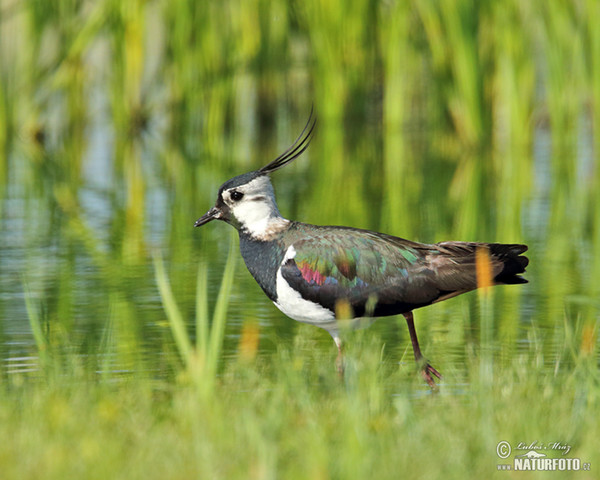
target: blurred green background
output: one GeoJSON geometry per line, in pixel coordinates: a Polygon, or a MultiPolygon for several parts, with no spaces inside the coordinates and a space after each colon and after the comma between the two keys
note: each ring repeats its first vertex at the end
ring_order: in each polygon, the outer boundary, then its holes
{"type": "Polygon", "coordinates": [[[352,0],[236,1],[1,0],[0,5],[0,416],[3,435],[16,441],[0,451],[1,478],[122,478],[348,478],[414,476],[494,475],[498,461],[494,446],[501,440],[572,442],[574,456],[599,458],[592,442],[599,405],[597,330],[600,299],[600,3],[596,1],[352,0]],[[349,333],[349,378],[341,385],[334,372],[335,349],[327,332],[288,320],[268,301],[238,258],[235,235],[225,223],[194,229],[192,223],[214,203],[219,185],[232,176],[261,167],[288,147],[300,132],[313,105],[318,118],[316,137],[302,158],[272,177],[283,216],[307,222],[368,228],[423,242],[453,240],[528,243],[530,262],[526,287],[499,287],[490,295],[471,294],[416,312],[416,324],[425,354],[445,376],[439,395],[430,395],[413,368],[408,335],[402,319],[383,319],[365,332],[349,333]],[[237,451],[235,464],[229,462],[229,450],[237,451]]]}

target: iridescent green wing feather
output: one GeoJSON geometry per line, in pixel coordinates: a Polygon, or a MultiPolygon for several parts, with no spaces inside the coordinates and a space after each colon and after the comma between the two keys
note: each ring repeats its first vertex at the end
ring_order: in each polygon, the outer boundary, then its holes
{"type": "Polygon", "coordinates": [[[308,238],[296,241],[292,245],[297,254],[282,266],[282,275],[287,282],[306,299],[320,304],[334,311],[341,300],[349,303],[355,314],[374,313],[377,309],[383,314],[400,313],[430,302],[437,293],[430,285],[433,272],[427,268],[422,245],[370,232],[340,229],[312,235],[308,238]]]}

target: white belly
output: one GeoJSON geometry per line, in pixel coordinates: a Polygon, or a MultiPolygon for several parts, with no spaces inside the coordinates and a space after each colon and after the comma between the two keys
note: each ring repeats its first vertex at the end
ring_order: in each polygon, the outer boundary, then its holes
{"type": "Polygon", "coordinates": [[[277,300],[275,304],[284,314],[293,319],[301,322],[315,325],[329,330],[329,326],[335,327],[335,317],[334,312],[318,304],[305,299],[296,291],[292,289],[278,270],[276,281],[277,300]]]}

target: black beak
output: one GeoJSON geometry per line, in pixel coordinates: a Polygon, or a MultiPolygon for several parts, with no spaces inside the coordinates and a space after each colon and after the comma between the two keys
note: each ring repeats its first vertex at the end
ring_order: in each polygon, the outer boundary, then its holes
{"type": "Polygon", "coordinates": [[[215,207],[213,207],[205,214],[196,221],[194,225],[195,227],[199,227],[215,219],[221,218],[220,217],[222,212],[215,207]]]}

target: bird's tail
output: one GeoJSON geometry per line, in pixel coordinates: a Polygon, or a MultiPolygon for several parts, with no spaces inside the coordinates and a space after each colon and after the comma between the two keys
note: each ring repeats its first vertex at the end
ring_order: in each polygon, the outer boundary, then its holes
{"type": "Polygon", "coordinates": [[[521,254],[528,250],[526,245],[518,244],[509,244],[466,242],[442,242],[435,245],[437,254],[431,258],[432,265],[437,274],[437,287],[444,292],[463,292],[472,290],[482,285],[477,273],[478,270],[487,271],[489,278],[485,283],[489,282],[494,285],[501,284],[518,284],[527,283],[527,280],[520,276],[524,271],[529,262],[528,258],[521,254]],[[478,267],[477,263],[486,260],[488,265],[482,265],[478,267]],[[482,258],[477,251],[486,253],[482,258]]]}
{"type": "Polygon", "coordinates": [[[528,283],[528,281],[519,275],[524,273],[529,261],[528,257],[521,255],[529,249],[526,245],[520,244],[503,244],[494,243],[486,245],[488,246],[491,259],[496,259],[502,263],[502,269],[494,277],[495,282],[501,284],[517,284],[528,283]]]}

